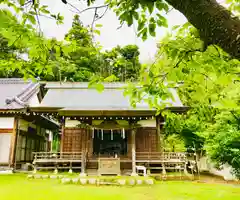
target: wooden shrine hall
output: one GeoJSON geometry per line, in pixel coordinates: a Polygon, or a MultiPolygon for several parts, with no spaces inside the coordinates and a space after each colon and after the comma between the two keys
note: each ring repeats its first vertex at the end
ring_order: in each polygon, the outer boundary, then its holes
{"type": "MultiPolygon", "coordinates": [[[[184,153],[164,152],[163,145],[163,138],[161,132],[161,128],[164,121],[161,115],[155,116],[156,110],[148,107],[150,106],[145,102],[137,103],[135,108],[131,107],[129,98],[123,95],[125,83],[108,83],[104,84],[104,91],[99,92],[94,88],[89,88],[87,83],[69,83],[49,82],[45,84],[46,93],[40,105],[31,108],[31,112],[42,114],[46,114],[53,115],[61,120],[61,148],[60,152],[35,152],[33,163],[37,169],[48,168],[75,170],[80,169],[82,175],[94,173],[103,174],[118,174],[127,173],[135,175],[140,166],[153,171],[156,169],[164,171],[167,169],[184,169],[186,160],[184,153]]],[[[165,102],[172,105],[165,109],[170,109],[174,112],[183,112],[186,110],[179,98],[176,88],[168,88],[173,97],[165,102]]]]}

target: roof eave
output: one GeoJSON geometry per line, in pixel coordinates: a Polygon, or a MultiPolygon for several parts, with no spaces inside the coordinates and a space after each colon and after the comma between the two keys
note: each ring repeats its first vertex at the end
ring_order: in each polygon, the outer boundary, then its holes
{"type": "Polygon", "coordinates": [[[60,116],[83,116],[81,117],[87,116],[85,117],[94,116],[131,116],[154,116],[156,112],[155,110],[80,110],[82,111],[76,110],[59,110],[59,112],[58,112],[60,116]]]}

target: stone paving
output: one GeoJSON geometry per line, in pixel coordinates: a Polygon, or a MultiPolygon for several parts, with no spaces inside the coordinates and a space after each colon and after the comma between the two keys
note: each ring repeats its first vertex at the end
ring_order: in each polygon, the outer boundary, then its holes
{"type": "Polygon", "coordinates": [[[66,175],[49,175],[43,174],[45,175],[37,174],[29,174],[28,176],[27,174],[27,179],[43,179],[41,180],[48,179],[59,180],[61,184],[70,184],[89,185],[114,185],[123,186],[127,185],[130,186],[149,185],[153,185],[154,183],[154,179],[150,178],[147,177],[143,179],[139,177],[117,177],[119,178],[113,177],[109,178],[99,177],[86,177],[74,176],[70,177],[66,175]]]}

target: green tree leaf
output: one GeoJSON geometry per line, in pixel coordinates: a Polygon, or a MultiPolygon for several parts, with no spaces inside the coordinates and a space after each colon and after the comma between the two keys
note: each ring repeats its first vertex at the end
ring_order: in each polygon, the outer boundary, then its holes
{"type": "Polygon", "coordinates": [[[134,11],[133,13],[133,17],[134,17],[136,21],[137,19],[138,21],[139,17],[138,13],[134,11]]]}
{"type": "Polygon", "coordinates": [[[102,92],[104,89],[104,85],[101,83],[97,83],[95,86],[98,92],[102,92]]]}
{"type": "Polygon", "coordinates": [[[43,8],[39,10],[41,11],[41,12],[45,14],[50,14],[50,11],[44,8],[43,8]]]}
{"type": "Polygon", "coordinates": [[[101,24],[96,24],[95,26],[100,28],[104,25],[101,24]]]}
{"type": "Polygon", "coordinates": [[[18,1],[21,6],[24,6],[25,2],[25,0],[18,0],[18,1]]]}
{"type": "Polygon", "coordinates": [[[149,11],[149,12],[151,15],[154,9],[154,2],[149,2],[148,4],[147,2],[147,7],[149,11]]]}
{"type": "Polygon", "coordinates": [[[104,82],[115,82],[119,79],[113,74],[109,76],[104,79],[104,82]]]}
{"type": "Polygon", "coordinates": [[[156,8],[160,11],[164,9],[167,13],[169,9],[169,8],[167,4],[161,1],[156,1],[156,8]]]}
{"type": "Polygon", "coordinates": [[[133,17],[131,15],[127,15],[126,21],[127,21],[128,26],[131,26],[133,23],[133,17]]]}
{"type": "Polygon", "coordinates": [[[166,18],[162,16],[159,14],[157,14],[158,18],[157,22],[158,26],[168,27],[168,24],[166,18]]]}
{"type": "Polygon", "coordinates": [[[144,28],[145,22],[141,20],[138,20],[138,31],[140,31],[144,28]]]}
{"type": "Polygon", "coordinates": [[[94,29],[96,30],[92,31],[98,35],[102,34],[101,33],[100,30],[94,29]]]}
{"type": "Polygon", "coordinates": [[[27,19],[33,24],[35,25],[36,24],[36,20],[34,16],[32,15],[27,15],[27,19]]]}
{"type": "Polygon", "coordinates": [[[152,23],[150,23],[149,26],[149,32],[151,36],[155,37],[156,35],[155,31],[156,27],[156,24],[152,23]]]}

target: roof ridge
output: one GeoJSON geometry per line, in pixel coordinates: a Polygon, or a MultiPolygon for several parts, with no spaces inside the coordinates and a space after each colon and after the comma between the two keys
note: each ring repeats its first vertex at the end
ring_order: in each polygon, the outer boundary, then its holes
{"type": "Polygon", "coordinates": [[[23,88],[20,93],[16,95],[19,99],[23,94],[24,96],[24,94],[28,89],[29,91],[30,86],[31,88],[32,82],[28,83],[28,84],[25,88],[24,86],[24,90],[23,88]]]}
{"type": "MultiPolygon", "coordinates": [[[[37,81],[37,83],[35,83],[31,81],[29,82],[28,83],[28,84],[20,93],[15,96],[11,98],[7,98],[5,101],[8,105],[14,102],[15,102],[24,107],[27,107],[28,106],[26,101],[29,99],[30,99],[31,96],[36,93],[40,85],[37,81]]],[[[27,83],[26,81],[23,83],[27,83]]]]}
{"type": "Polygon", "coordinates": [[[31,87],[30,87],[25,91],[25,95],[24,93],[21,99],[22,99],[22,101],[26,102],[27,100],[31,98],[31,96],[37,92],[40,86],[40,84],[38,83],[33,83],[32,82],[31,87]]]}
{"type": "Polygon", "coordinates": [[[19,84],[28,83],[32,80],[27,79],[29,80],[25,80],[21,78],[0,78],[0,84],[19,84]]]}

